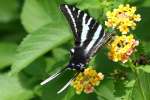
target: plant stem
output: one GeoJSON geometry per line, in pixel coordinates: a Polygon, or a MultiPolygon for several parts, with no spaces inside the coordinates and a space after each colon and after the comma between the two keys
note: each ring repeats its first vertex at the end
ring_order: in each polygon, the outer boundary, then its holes
{"type": "Polygon", "coordinates": [[[141,91],[141,94],[143,98],[143,100],[146,100],[146,98],[143,91],[142,85],[139,78],[139,74],[138,70],[137,70],[135,65],[133,63],[131,59],[129,59],[129,64],[131,69],[134,73],[137,80],[137,82],[141,91]]]}

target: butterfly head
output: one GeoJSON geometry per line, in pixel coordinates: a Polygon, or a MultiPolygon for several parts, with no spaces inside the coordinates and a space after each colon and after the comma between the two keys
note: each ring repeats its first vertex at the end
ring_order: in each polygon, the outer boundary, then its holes
{"type": "Polygon", "coordinates": [[[74,69],[78,71],[83,72],[85,68],[85,64],[79,63],[75,64],[77,63],[72,62],[71,63],[70,62],[68,66],[70,69],[74,69]]]}

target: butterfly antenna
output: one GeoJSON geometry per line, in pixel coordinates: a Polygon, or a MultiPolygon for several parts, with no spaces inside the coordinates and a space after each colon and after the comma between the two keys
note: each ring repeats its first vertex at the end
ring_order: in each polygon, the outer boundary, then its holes
{"type": "Polygon", "coordinates": [[[67,83],[67,84],[62,87],[57,93],[58,94],[64,91],[71,83],[76,77],[77,75],[78,77],[79,72],[77,72],[67,83]]]}
{"type": "Polygon", "coordinates": [[[40,83],[40,85],[43,85],[47,83],[52,80],[58,76],[62,73],[66,71],[68,68],[69,67],[66,67],[62,69],[56,73],[49,77],[47,79],[40,83]]]}

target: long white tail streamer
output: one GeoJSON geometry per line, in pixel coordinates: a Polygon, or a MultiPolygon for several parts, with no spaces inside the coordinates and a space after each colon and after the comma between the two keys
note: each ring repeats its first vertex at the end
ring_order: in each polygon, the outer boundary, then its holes
{"type": "Polygon", "coordinates": [[[65,68],[64,68],[53,75],[47,78],[47,79],[40,83],[40,85],[44,85],[58,76],[65,71],[66,71],[67,67],[65,68]]]}
{"type": "Polygon", "coordinates": [[[79,73],[78,71],[67,83],[67,84],[62,87],[57,93],[58,94],[62,92],[71,84],[72,80],[74,80],[79,73]]]}

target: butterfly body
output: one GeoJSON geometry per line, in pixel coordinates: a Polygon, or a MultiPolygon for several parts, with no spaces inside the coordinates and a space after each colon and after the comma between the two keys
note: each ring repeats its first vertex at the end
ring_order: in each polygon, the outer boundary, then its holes
{"type": "Polygon", "coordinates": [[[70,54],[71,52],[71,59],[68,65],[68,68],[73,69],[77,69],[75,70],[79,71],[83,72],[85,67],[86,67],[87,62],[87,58],[85,54],[83,53],[85,52],[83,47],[76,47],[72,49],[71,48],[70,54]]]}

